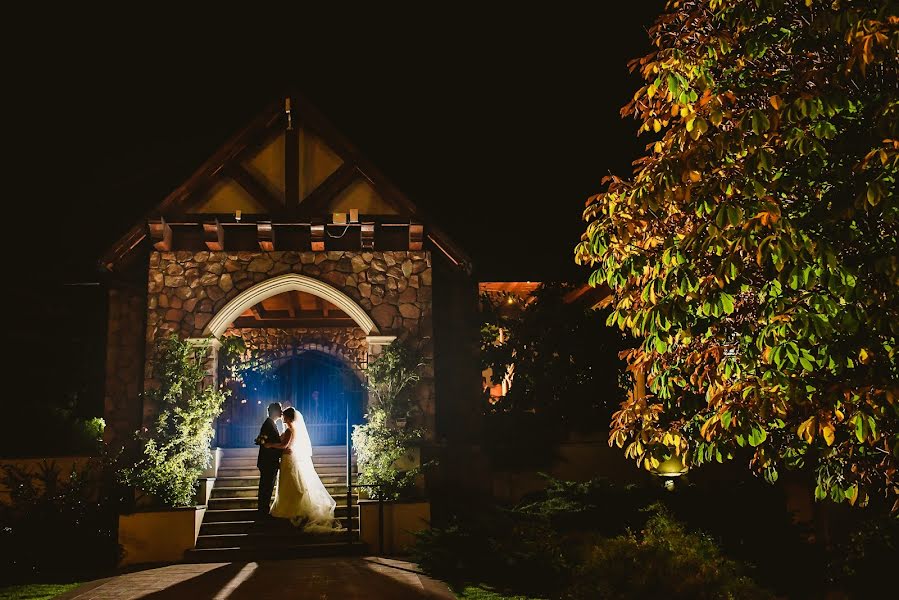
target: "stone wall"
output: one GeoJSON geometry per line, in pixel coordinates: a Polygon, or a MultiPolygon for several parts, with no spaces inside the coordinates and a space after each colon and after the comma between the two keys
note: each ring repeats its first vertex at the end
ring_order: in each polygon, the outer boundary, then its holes
{"type": "Polygon", "coordinates": [[[365,369],[368,357],[366,334],[359,328],[293,328],[289,329],[275,328],[229,328],[224,335],[241,337],[251,348],[269,352],[294,348],[319,351],[345,360],[349,365],[359,369],[365,369]]]}
{"type": "Polygon", "coordinates": [[[106,379],[104,399],[104,415],[107,425],[105,436],[108,442],[123,443],[128,441],[130,433],[136,430],[140,424],[140,386],[142,381],[144,352],[143,333],[146,310],[145,290],[131,287],[113,287],[109,291],[106,372],[106,379]]]}
{"type": "MultiPolygon", "coordinates": [[[[432,433],[434,428],[433,334],[432,305],[432,269],[430,252],[419,251],[360,252],[356,251],[302,252],[240,252],[152,252],[149,261],[146,337],[148,358],[145,373],[146,385],[152,385],[153,352],[157,340],[169,334],[190,338],[204,337],[204,329],[216,313],[241,292],[270,278],[287,273],[297,273],[325,282],[349,296],[373,319],[381,335],[393,335],[409,341],[420,349],[425,363],[422,381],[417,390],[423,425],[432,433]]],[[[144,420],[152,418],[155,407],[144,405],[144,420]]]]}

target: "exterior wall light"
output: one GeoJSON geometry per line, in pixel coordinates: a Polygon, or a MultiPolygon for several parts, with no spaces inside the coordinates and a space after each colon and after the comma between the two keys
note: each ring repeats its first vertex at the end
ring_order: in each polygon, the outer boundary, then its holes
{"type": "Polygon", "coordinates": [[[652,470],[653,474],[663,479],[663,487],[668,491],[673,491],[675,487],[675,479],[687,473],[688,467],[683,462],[680,457],[676,455],[672,456],[659,464],[656,468],[652,470]]]}

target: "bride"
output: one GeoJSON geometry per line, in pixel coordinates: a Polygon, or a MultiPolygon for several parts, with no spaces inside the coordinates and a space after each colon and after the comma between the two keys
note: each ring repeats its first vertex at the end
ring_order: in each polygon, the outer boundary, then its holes
{"type": "Polygon", "coordinates": [[[270,513],[273,517],[288,518],[294,526],[300,527],[307,532],[317,532],[332,531],[338,527],[334,517],[335,501],[322,483],[312,463],[312,446],[302,414],[292,407],[283,410],[283,419],[287,427],[281,438],[281,443],[265,443],[266,448],[283,449],[276,497],[270,513]]]}

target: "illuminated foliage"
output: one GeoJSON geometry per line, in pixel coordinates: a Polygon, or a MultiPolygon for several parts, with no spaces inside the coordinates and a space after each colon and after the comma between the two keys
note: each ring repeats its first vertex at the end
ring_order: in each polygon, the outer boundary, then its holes
{"type": "Polygon", "coordinates": [[[158,386],[148,391],[148,395],[159,409],[154,425],[139,432],[138,437],[142,447],[141,456],[132,467],[123,470],[121,478],[124,483],[138,487],[164,505],[175,507],[192,505],[199,476],[211,463],[212,456],[210,448],[215,433],[213,422],[221,413],[226,393],[207,381],[206,359],[208,348],[173,336],[162,340],[158,343],[154,373],[158,386]]]}
{"type": "Polygon", "coordinates": [[[627,399],[613,418],[610,440],[647,469],[674,453],[694,465],[746,456],[752,468],[773,482],[782,468],[813,468],[817,478],[816,497],[864,505],[874,492],[899,497],[899,371],[896,348],[899,331],[899,204],[896,197],[899,162],[899,27],[896,3],[887,1],[751,0],[674,0],[649,32],[656,51],[630,64],[645,81],[621,113],[639,121],[639,132],[651,138],[630,179],[608,177],[604,191],[589,200],[584,215],[588,225],[576,252],[576,261],[594,266],[591,283],[611,286],[615,305],[608,321],[643,338],[642,345],[626,354],[631,369],[647,373],[647,397],[627,399]]]}
{"type": "Polygon", "coordinates": [[[414,448],[419,445],[425,434],[424,428],[412,426],[409,421],[417,416],[418,411],[413,394],[414,389],[421,377],[421,369],[425,366],[419,354],[398,340],[394,340],[380,352],[368,366],[366,371],[367,387],[370,397],[365,424],[353,426],[352,441],[358,463],[360,484],[371,486],[367,490],[371,498],[381,498],[389,500],[406,499],[413,494],[416,477],[426,465],[411,467],[414,448]]]}

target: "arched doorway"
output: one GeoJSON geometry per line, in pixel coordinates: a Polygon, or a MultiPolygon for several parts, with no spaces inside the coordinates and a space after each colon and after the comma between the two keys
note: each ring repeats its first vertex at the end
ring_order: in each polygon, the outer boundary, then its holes
{"type": "Polygon", "coordinates": [[[217,444],[222,447],[249,447],[253,445],[270,403],[279,402],[285,407],[292,406],[303,414],[313,445],[317,446],[346,445],[347,417],[351,427],[362,422],[367,395],[358,372],[343,359],[318,351],[294,347],[281,349],[266,360],[254,363],[253,369],[244,372],[241,384],[231,387],[232,392],[217,423],[217,444]]]}
{"type": "MultiPolygon", "coordinates": [[[[289,273],[262,281],[241,292],[226,303],[204,328],[204,335],[219,341],[233,335],[239,336],[256,352],[253,367],[243,370],[243,380],[238,387],[231,386],[232,394],[216,424],[218,446],[226,447],[252,447],[271,401],[279,401],[285,406],[295,406],[304,413],[314,445],[346,445],[346,423],[348,406],[351,424],[362,422],[366,395],[362,380],[368,357],[393,340],[394,336],[381,334],[373,320],[359,304],[342,291],[324,282],[302,274],[289,273]]],[[[220,373],[215,373],[216,380],[227,384],[220,373]]]]}
{"type": "Polygon", "coordinates": [[[381,343],[389,343],[390,340],[382,340],[377,327],[374,322],[361,306],[343,292],[324,282],[301,274],[289,273],[263,281],[243,291],[225,305],[206,326],[205,334],[218,339],[244,311],[273,296],[293,291],[304,292],[328,301],[344,312],[369,336],[381,343]]]}

